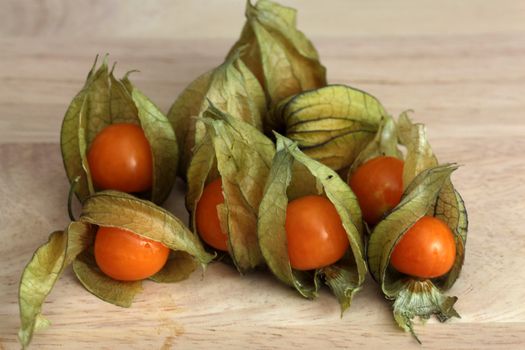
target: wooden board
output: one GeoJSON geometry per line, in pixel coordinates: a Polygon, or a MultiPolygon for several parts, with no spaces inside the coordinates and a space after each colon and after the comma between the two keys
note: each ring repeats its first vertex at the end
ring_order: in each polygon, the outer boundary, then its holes
{"type": "MultiPolygon", "coordinates": [[[[262,272],[241,276],[232,268],[215,262],[203,276],[195,272],[188,281],[166,285],[145,282],[145,289],[130,309],[123,309],[104,303],[84,290],[69,270],[59,282],[44,307],[44,313],[53,323],[52,327],[34,336],[34,348],[51,348],[58,344],[71,348],[195,348],[208,348],[213,344],[228,348],[250,344],[253,348],[289,347],[293,345],[339,347],[352,346],[418,348],[414,340],[394,326],[389,305],[380,294],[376,286],[369,277],[363,289],[356,297],[350,310],[340,319],[337,301],[325,290],[316,301],[303,300],[292,290],[281,285],[268,274],[262,272]]],[[[524,263],[524,242],[518,228],[519,214],[509,215],[508,206],[493,204],[502,197],[496,193],[486,195],[487,186],[502,194],[509,186],[517,196],[524,196],[523,185],[518,188],[512,177],[494,172],[492,163],[484,164],[479,157],[471,160],[454,178],[470,209],[471,228],[464,271],[450,293],[459,296],[457,307],[463,318],[442,324],[432,319],[425,327],[415,327],[426,347],[433,348],[491,348],[518,344],[525,339],[525,307],[522,302],[525,273],[517,267],[524,263]],[[476,171],[466,171],[477,164],[476,171]]],[[[51,231],[65,227],[68,221],[66,207],[68,185],[63,173],[58,144],[5,144],[0,146],[0,195],[2,207],[0,259],[3,267],[0,273],[0,342],[7,348],[16,348],[15,335],[18,325],[16,291],[21,270],[33,252],[47,237],[51,231]]],[[[179,217],[186,217],[182,199],[184,186],[179,182],[166,205],[179,217]]],[[[501,152],[503,159],[509,159],[513,156],[501,152]]],[[[464,152],[472,152],[466,144],[464,152]]]]}
{"type": "MultiPolygon", "coordinates": [[[[525,231],[521,223],[525,207],[525,68],[525,25],[519,19],[524,7],[522,2],[473,0],[468,6],[445,0],[443,8],[432,5],[432,17],[420,2],[404,0],[401,6],[358,6],[352,2],[334,1],[335,17],[325,29],[314,18],[319,2],[294,2],[314,24],[308,27],[328,71],[330,81],[354,85],[379,97],[392,115],[413,107],[415,120],[427,123],[431,145],[442,162],[456,162],[462,165],[452,178],[465,200],[471,219],[464,272],[449,294],[458,296],[457,309],[462,317],[441,325],[436,319],[415,328],[427,349],[520,349],[525,342],[525,231]],[[345,21],[343,35],[332,21],[345,21]],[[353,14],[360,25],[354,32],[351,25],[353,14]],[[358,20],[357,15],[367,15],[370,21],[358,20]]],[[[20,273],[35,249],[46,240],[49,233],[67,225],[67,184],[57,143],[61,120],[67,105],[80,87],[96,53],[111,52],[111,59],[118,60],[117,74],[136,68],[142,72],[131,77],[165,112],[181,90],[197,75],[219,63],[238,33],[224,30],[216,40],[212,29],[199,29],[199,35],[171,40],[163,29],[173,27],[161,15],[159,28],[147,27],[144,32],[135,27],[106,36],[85,34],[74,21],[64,21],[59,29],[42,20],[41,31],[30,28],[25,32],[16,27],[12,18],[0,20],[0,43],[0,350],[18,348],[16,333],[19,328],[17,294],[20,273]]],[[[203,276],[196,272],[189,280],[171,286],[145,282],[145,289],[131,308],[123,309],[101,302],[82,288],[69,270],[57,284],[44,307],[44,313],[54,324],[34,337],[33,349],[109,349],[310,348],[364,348],[417,349],[417,343],[394,325],[389,304],[369,277],[349,311],[340,319],[338,302],[325,290],[316,301],[305,300],[264,272],[240,276],[230,267],[215,262],[203,276]]],[[[9,11],[0,11],[33,22],[39,12],[27,2],[7,2],[9,11]]],[[[182,199],[184,186],[178,183],[166,206],[177,215],[187,218],[182,199]]],[[[193,4],[180,25],[191,26],[191,14],[204,10],[193,4]]],[[[106,13],[104,9],[101,1],[93,13],[106,13]]],[[[102,34],[104,20],[93,31],[102,34]]],[[[124,6],[118,1],[111,1],[112,6],[124,6]]],[[[48,7],[61,2],[46,2],[48,7]]]]}

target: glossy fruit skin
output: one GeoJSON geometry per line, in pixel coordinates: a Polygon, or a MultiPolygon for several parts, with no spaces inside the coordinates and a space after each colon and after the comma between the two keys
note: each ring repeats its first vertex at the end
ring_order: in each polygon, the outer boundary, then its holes
{"type": "Polygon", "coordinates": [[[99,268],[107,275],[115,280],[126,281],[135,281],[144,279],[153,275],[161,269],[166,263],[170,250],[160,242],[153,241],[122,229],[109,227],[100,227],[97,232],[95,240],[94,251],[95,259],[99,268]]]}
{"type": "Polygon", "coordinates": [[[211,182],[205,187],[196,207],[196,222],[197,230],[201,238],[209,245],[218,250],[224,251],[228,251],[228,238],[221,228],[217,210],[217,205],[224,203],[224,198],[222,190],[222,181],[220,178],[211,182]]]}
{"type": "Polygon", "coordinates": [[[150,144],[146,138],[144,132],[138,125],[130,124],[111,124],[102,130],[94,139],[90,146],[87,157],[92,179],[96,188],[100,190],[107,189],[111,189],[129,193],[146,191],[152,187],[153,175],[153,164],[150,144]]]}
{"type": "Polygon", "coordinates": [[[288,253],[291,265],[294,269],[301,270],[309,270],[328,266],[336,262],[343,257],[349,246],[348,237],[335,207],[328,199],[322,196],[314,195],[299,198],[292,201],[287,206],[285,227],[286,231],[288,253]]]}
{"type": "Polygon", "coordinates": [[[366,162],[358,168],[352,176],[349,182],[350,187],[357,197],[362,212],[363,218],[369,225],[374,225],[381,220],[384,214],[399,204],[403,191],[403,168],[404,162],[397,158],[386,156],[381,156],[372,159],[366,162]]]}
{"type": "Polygon", "coordinates": [[[453,266],[456,256],[456,249],[455,238],[449,227],[441,220],[431,216],[424,216],[415,223],[403,236],[394,248],[391,257],[390,264],[398,271],[416,277],[425,279],[438,277],[447,273],[453,266]]]}

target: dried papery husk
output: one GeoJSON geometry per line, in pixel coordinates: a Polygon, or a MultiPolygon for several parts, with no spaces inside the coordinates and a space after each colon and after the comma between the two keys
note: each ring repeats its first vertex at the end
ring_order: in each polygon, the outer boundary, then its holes
{"type": "Polygon", "coordinates": [[[168,118],[176,134],[181,156],[179,175],[185,178],[192,158],[194,154],[194,148],[199,145],[206,131],[205,126],[200,119],[208,108],[209,102],[222,112],[249,124],[262,131],[262,119],[267,107],[264,92],[257,79],[239,57],[240,51],[235,51],[223,64],[197,78],[180,94],[168,113],[168,118]]]}
{"type": "MultiPolygon", "coordinates": [[[[270,104],[274,105],[285,98],[303,91],[320,87],[326,85],[326,70],[319,60],[319,56],[315,48],[308,38],[296,28],[296,10],[267,0],[260,0],[254,5],[248,0],[246,4],[246,22],[242,30],[241,35],[230,51],[228,57],[234,56],[239,48],[244,48],[240,56],[247,66],[255,75],[264,88],[270,104]]],[[[276,127],[271,115],[265,121],[265,130],[270,131],[276,127]]]]}
{"type": "Polygon", "coordinates": [[[450,288],[459,276],[464,258],[467,228],[467,217],[463,201],[451,184],[450,175],[458,167],[453,164],[439,165],[428,143],[424,125],[411,123],[407,113],[403,113],[398,120],[399,140],[407,149],[404,167],[403,180],[405,189],[400,203],[381,221],[374,228],[369,238],[367,255],[370,271],[376,281],[380,284],[385,297],[394,300],[394,318],[399,326],[415,335],[413,330],[412,319],[417,316],[424,320],[434,315],[443,322],[452,317],[460,317],[453,306],[458,298],[446,296],[442,293],[450,288]],[[395,271],[390,265],[390,257],[395,246],[407,231],[421,218],[427,215],[434,216],[447,224],[455,236],[456,248],[456,259],[453,267],[448,273],[438,278],[423,280],[415,279],[395,271]]]}
{"type": "MultiPolygon", "coordinates": [[[[438,218],[446,223],[454,234],[456,242],[456,259],[452,270],[447,274],[433,281],[443,290],[449,290],[459,276],[464,261],[468,227],[468,217],[464,202],[461,196],[452,183],[450,179],[447,178],[442,188],[433,207],[429,209],[428,214],[438,218]]],[[[407,186],[417,174],[424,170],[437,165],[438,161],[431,148],[426,136],[426,130],[424,124],[413,123],[409,117],[408,111],[401,114],[398,121],[399,136],[401,144],[405,146],[407,150],[403,175],[403,183],[407,186]]]]}
{"type": "Polygon", "coordinates": [[[64,271],[76,258],[80,254],[92,244],[96,228],[88,224],[73,221],[64,231],[56,231],[51,234],[48,241],[36,250],[30,261],[24,269],[21,277],[19,289],[19,304],[21,325],[18,334],[19,341],[24,349],[28,346],[32,338],[34,332],[46,327],[50,324],[42,315],[42,307],[45,300],[64,271]]]}
{"type": "Polygon", "coordinates": [[[277,278],[286,284],[293,287],[302,295],[307,298],[316,298],[321,279],[328,285],[340,303],[342,313],[350,306],[353,295],[360,289],[367,271],[364,255],[363,230],[360,209],[356,198],[346,183],[340,178],[336,172],[324,165],[310,158],[300,151],[296,143],[284,137],[277,134],[277,151],[273,160],[269,177],[267,181],[259,212],[257,232],[262,253],[268,265],[277,278]],[[286,218],[286,208],[290,199],[289,189],[294,187],[291,181],[301,181],[310,175],[315,181],[309,181],[310,187],[302,185],[294,189],[292,198],[296,198],[310,194],[325,195],[334,205],[340,217],[349,240],[350,246],[349,250],[341,260],[330,266],[310,271],[301,271],[295,270],[291,267],[287,249],[285,224],[286,218]],[[299,176],[294,176],[293,171],[301,171],[299,176]],[[294,163],[301,164],[297,168],[294,163]]]}
{"type": "Polygon", "coordinates": [[[237,269],[242,273],[264,264],[257,240],[256,230],[257,214],[265,182],[268,175],[275,149],[273,142],[254,127],[217,109],[211,104],[201,120],[206,128],[206,133],[196,147],[188,171],[188,190],[186,198],[187,207],[191,214],[194,230],[197,234],[197,226],[195,222],[195,210],[204,188],[207,184],[219,177],[222,179],[222,189],[225,202],[217,207],[221,227],[228,237],[228,252],[237,269]]]}
{"type": "Polygon", "coordinates": [[[191,259],[205,267],[214,257],[205,251],[198,237],[190,230],[176,217],[166,210],[149,201],[139,199],[128,194],[116,191],[103,191],[90,196],[84,203],[79,220],[98,226],[119,228],[161,243],[173,251],[186,253],[169,259],[165,268],[169,269],[170,260],[174,262],[183,257],[191,259]]]}
{"type": "Polygon", "coordinates": [[[275,119],[282,121],[284,131],[287,137],[296,142],[300,148],[305,154],[337,171],[349,168],[361,152],[374,138],[383,120],[387,115],[380,102],[368,93],[343,85],[332,85],[300,93],[280,103],[272,112],[275,119]]]}
{"type": "Polygon", "coordinates": [[[124,282],[114,280],[102,273],[96,264],[93,254],[93,243],[99,226],[120,228],[163,244],[171,250],[167,263],[159,272],[151,277],[152,281],[170,283],[186,279],[200,263],[204,268],[214,257],[205,251],[198,238],[173,215],[149,201],[142,200],[125,193],[114,191],[100,191],[85,199],[80,219],[69,224],[66,230],[53,232],[48,241],[37,250],[23,272],[19,290],[19,300],[21,324],[19,339],[24,348],[29,345],[34,331],[48,324],[41,314],[42,305],[66,267],[72,264],[74,273],[85,288],[100,299],[118,306],[129,307],[137,293],[142,292],[142,281],[124,282]]]}
{"type": "Polygon", "coordinates": [[[107,55],[97,69],[97,59],[88,75],[83,88],[73,99],[64,117],[61,130],[61,150],[66,173],[71,184],[79,177],[78,183],[75,187],[75,193],[82,202],[96,191],[92,181],[86,155],[92,142],[99,132],[111,124],[120,123],[129,123],[139,125],[143,130],[151,148],[153,164],[153,182],[150,190],[142,196],[160,204],[166,199],[170,192],[176,176],[178,160],[178,149],[174,132],[165,115],[141,92],[133,86],[128,77],[129,73],[119,80],[114,77],[113,70],[108,71],[107,55]]]}
{"type": "Polygon", "coordinates": [[[398,146],[398,136],[396,124],[393,118],[389,116],[384,116],[380,123],[380,124],[375,136],[358,155],[352,164],[347,174],[347,183],[349,181],[355,171],[362,165],[368,161],[375,158],[385,156],[397,158],[403,160],[403,155],[398,146]]]}

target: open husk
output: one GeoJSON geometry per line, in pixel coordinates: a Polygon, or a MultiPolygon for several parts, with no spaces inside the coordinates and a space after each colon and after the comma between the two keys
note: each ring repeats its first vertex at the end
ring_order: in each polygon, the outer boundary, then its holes
{"type": "Polygon", "coordinates": [[[295,288],[300,294],[307,298],[316,298],[321,280],[327,284],[339,301],[342,313],[350,306],[353,295],[360,289],[367,271],[364,255],[363,229],[360,210],[356,197],[345,182],[330,168],[310,158],[298,149],[298,145],[292,141],[277,134],[277,151],[273,160],[269,177],[267,181],[259,212],[257,233],[261,250],[266,262],[276,277],[284,283],[295,288]],[[320,195],[325,195],[334,205],[340,217],[350,243],[350,248],[341,260],[329,266],[310,271],[299,271],[292,268],[290,262],[287,250],[287,243],[285,226],[287,205],[290,200],[311,194],[320,195]]]}
{"type": "Polygon", "coordinates": [[[417,316],[425,320],[434,314],[442,322],[452,317],[460,317],[453,306],[457,298],[444,295],[443,292],[449,289],[459,276],[464,259],[468,222],[467,215],[463,201],[450,180],[450,175],[458,166],[451,164],[439,165],[426,138],[425,127],[421,124],[413,124],[406,113],[402,113],[398,122],[398,131],[401,144],[407,148],[403,174],[404,192],[400,203],[374,227],[369,239],[367,256],[370,270],[375,280],[379,283],[386,298],[393,300],[394,316],[399,326],[413,333],[412,319],[417,316]],[[447,224],[455,236],[456,248],[456,260],[451,270],[446,274],[438,278],[423,280],[415,279],[395,271],[390,265],[390,257],[396,244],[413,224],[426,215],[434,216],[447,224]]]}
{"type": "Polygon", "coordinates": [[[268,175],[275,149],[274,145],[271,140],[251,125],[220,111],[211,104],[201,121],[206,127],[205,134],[195,149],[188,171],[188,190],[186,198],[187,207],[192,216],[193,228],[197,232],[195,221],[195,210],[204,188],[207,184],[219,177],[222,179],[222,188],[224,199],[224,203],[218,206],[218,214],[221,226],[228,237],[228,248],[229,254],[238,270],[242,273],[264,264],[257,240],[256,230],[257,216],[265,182],[268,175]]]}
{"type": "Polygon", "coordinates": [[[79,221],[71,222],[65,230],[52,233],[46,243],[39,247],[23,271],[19,289],[19,299],[21,326],[19,333],[20,342],[24,348],[30,343],[33,333],[49,323],[41,314],[41,309],[46,298],[65,269],[72,264],[76,276],[87,290],[104,301],[123,307],[129,307],[137,293],[142,291],[142,281],[126,282],[116,281],[102,273],[96,265],[92,249],[98,226],[117,227],[161,243],[171,250],[166,266],[149,279],[158,282],[176,282],[187,278],[199,264],[203,267],[214,258],[204,250],[198,238],[173,215],[149,201],[142,200],[125,193],[114,191],[100,191],[85,200],[79,221]]]}
{"type": "Polygon", "coordinates": [[[166,117],[144,94],[134,87],[128,78],[129,72],[120,81],[114,77],[113,70],[108,71],[107,55],[98,69],[96,60],[88,75],[84,87],[73,99],[64,117],[61,130],[61,148],[64,165],[69,180],[72,185],[78,180],[74,187],[75,193],[82,202],[97,190],[94,186],[91,177],[86,155],[93,140],[100,131],[111,124],[120,123],[132,123],[140,126],[143,130],[151,148],[153,164],[153,180],[152,187],[147,193],[137,194],[158,204],[162,203],[168,196],[174,183],[177,170],[178,158],[178,149],[174,132],[166,117]]]}

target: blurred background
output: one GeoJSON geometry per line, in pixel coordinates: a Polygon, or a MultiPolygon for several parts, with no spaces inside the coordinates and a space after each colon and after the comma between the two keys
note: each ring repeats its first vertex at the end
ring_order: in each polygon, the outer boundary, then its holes
{"type": "MultiPolygon", "coordinates": [[[[166,112],[180,91],[199,74],[221,63],[229,48],[237,38],[244,22],[245,0],[148,0],[0,0],[0,142],[57,142],[62,117],[71,99],[81,87],[96,54],[110,53],[110,61],[118,61],[117,74],[136,68],[142,72],[132,75],[132,80],[166,112]]],[[[519,95],[517,76],[523,76],[523,63],[515,54],[525,48],[525,1],[505,0],[434,1],[430,0],[382,0],[360,1],[337,0],[317,1],[281,0],[282,3],[298,9],[298,25],[317,46],[331,82],[347,83],[368,91],[382,100],[393,115],[410,107],[423,114],[442,113],[444,108],[455,106],[444,118],[454,118],[466,111],[457,110],[464,105],[471,111],[485,98],[500,99],[500,108],[517,108],[513,102],[519,95]],[[497,90],[493,82],[504,77],[514,89],[497,90]],[[459,95],[455,88],[459,81],[463,84],[459,95]]]]}
{"type": "MultiPolygon", "coordinates": [[[[236,38],[243,21],[245,0],[73,0],[1,0],[2,10],[0,14],[0,33],[4,36],[59,37],[110,38],[175,39],[206,38],[236,38]]],[[[327,0],[322,2],[315,0],[283,0],[279,2],[300,10],[299,24],[306,32],[321,37],[373,36],[385,34],[385,27],[391,36],[445,34],[453,35],[486,32],[503,32],[523,28],[525,8],[521,0],[500,0],[495,7],[494,1],[480,0],[459,1],[451,0],[434,1],[430,0],[371,0],[367,1],[337,0],[327,0]]]]}

